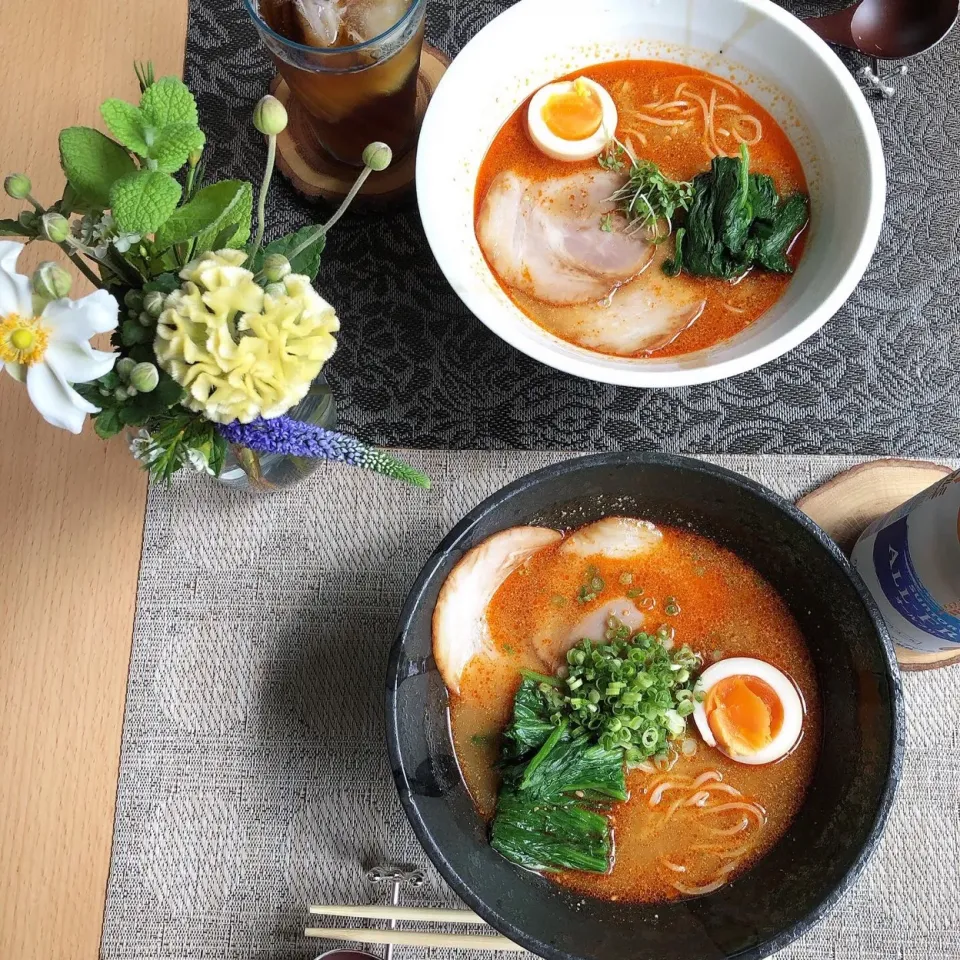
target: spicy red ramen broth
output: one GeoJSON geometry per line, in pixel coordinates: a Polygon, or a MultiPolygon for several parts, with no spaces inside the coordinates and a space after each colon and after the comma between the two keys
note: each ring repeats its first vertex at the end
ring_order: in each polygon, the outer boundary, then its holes
{"type": "MultiPolygon", "coordinates": [[[[676,63],[647,60],[623,60],[592,66],[558,79],[565,80],[583,76],[598,82],[611,94],[618,110],[617,139],[630,145],[640,159],[653,160],[668,178],[686,181],[707,170],[717,147],[727,156],[736,156],[741,138],[749,144],[751,172],[772,175],[781,196],[809,191],[801,163],[789,137],[767,110],[734,84],[706,72],[676,63]],[[714,118],[712,139],[706,135],[701,100],[714,118]],[[674,118],[685,120],[684,126],[662,122],[674,118]],[[687,106],[670,108],[676,102],[687,106]]],[[[683,282],[707,301],[702,315],[669,344],[638,355],[663,357],[681,355],[709,347],[731,338],[761,317],[783,295],[791,276],[754,270],[736,283],[709,278],[683,277],[683,282]]],[[[569,175],[580,170],[598,170],[597,158],[575,162],[554,160],[544,154],[531,140],[526,130],[527,101],[515,112],[497,134],[481,166],[475,193],[475,220],[493,179],[508,169],[538,182],[569,175]]],[[[550,308],[511,288],[498,277],[503,291],[531,319],[563,339],[577,340],[552,322],[550,308]]],[[[802,255],[804,236],[800,235],[790,251],[788,260],[794,268],[802,255]]],[[[665,241],[672,257],[673,239],[665,241]]],[[[659,260],[649,269],[658,269],[659,260]]]]}
{"type": "Polygon", "coordinates": [[[694,722],[688,721],[685,739],[697,745],[694,756],[679,755],[671,770],[633,770],[627,774],[629,801],[611,806],[615,851],[614,869],[607,875],[568,871],[547,876],[579,892],[611,900],[658,902],[701,891],[719,879],[723,884],[750,867],[782,837],[803,802],[817,760],[821,735],[821,710],[813,665],[798,625],[774,589],[749,566],[711,540],[685,530],[663,527],[663,545],[652,556],[618,560],[590,558],[607,587],[593,602],[583,603],[576,598],[584,577],[584,559],[563,555],[555,545],[538,552],[504,582],[488,608],[488,622],[499,659],[475,657],[463,672],[460,696],[450,694],[450,716],[454,745],[464,780],[481,815],[492,818],[499,784],[496,766],[500,734],[510,717],[522,667],[544,671],[531,641],[540,623],[561,613],[570,627],[626,589],[616,585],[628,578],[643,591],[636,602],[645,614],[644,630],[653,630],[664,624],[674,630],[674,643],[690,645],[708,664],[727,657],[744,656],[765,660],[787,674],[801,693],[805,708],[802,737],[796,748],[777,763],[753,766],[732,761],[700,739],[694,722]],[[706,816],[695,801],[705,785],[730,796],[713,796],[729,808],[706,816]],[[674,598],[679,612],[671,616],[663,613],[666,597],[674,598]]]}

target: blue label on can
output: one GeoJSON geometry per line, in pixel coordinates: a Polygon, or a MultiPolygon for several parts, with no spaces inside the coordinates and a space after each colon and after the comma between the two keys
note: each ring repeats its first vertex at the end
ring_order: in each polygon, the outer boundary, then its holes
{"type": "Polygon", "coordinates": [[[960,618],[947,614],[921,582],[911,558],[908,537],[907,517],[903,517],[880,530],[876,536],[873,551],[873,559],[878,581],[888,601],[902,617],[919,629],[940,639],[960,644],[960,618]]]}

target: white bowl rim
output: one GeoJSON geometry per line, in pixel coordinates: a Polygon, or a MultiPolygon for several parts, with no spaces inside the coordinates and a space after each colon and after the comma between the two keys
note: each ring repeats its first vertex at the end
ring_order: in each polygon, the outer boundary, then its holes
{"type": "MultiPolygon", "coordinates": [[[[463,272],[440,223],[435,223],[423,199],[429,187],[427,150],[417,150],[416,177],[418,204],[428,244],[445,277],[474,316],[515,349],[552,368],[596,382],[643,388],[669,388],[709,383],[750,371],[782,356],[813,335],[833,317],[853,293],[862,278],[877,247],[884,218],[886,198],[886,169],[881,138],[868,102],[850,72],[833,50],[802,21],[770,0],[730,0],[778,24],[809,48],[826,71],[836,80],[852,108],[868,157],[869,210],[860,238],[846,270],[823,301],[802,320],[770,342],[723,361],[669,370],[638,366],[604,367],[595,364],[585,349],[582,356],[556,351],[546,344],[517,336],[520,327],[509,317],[489,311],[470,292],[461,292],[455,279],[463,272]]],[[[463,48],[462,54],[497,21],[519,15],[527,1],[520,0],[487,23],[463,48]]],[[[421,132],[430,130],[437,120],[428,107],[421,132]]],[[[457,62],[455,57],[440,85],[452,74],[456,76],[457,62]]],[[[607,356],[597,352],[598,359],[607,356]]]]}

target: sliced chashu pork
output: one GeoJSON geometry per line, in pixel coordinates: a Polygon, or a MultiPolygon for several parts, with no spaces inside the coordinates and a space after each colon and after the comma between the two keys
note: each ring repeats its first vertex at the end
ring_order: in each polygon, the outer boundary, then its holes
{"type": "Polygon", "coordinates": [[[599,555],[614,559],[625,559],[649,554],[659,546],[664,535],[652,522],[629,517],[611,516],[581,527],[565,540],[559,552],[586,558],[599,555]]]}
{"type": "Polygon", "coordinates": [[[543,303],[521,293],[515,295],[516,302],[542,326],[560,338],[598,352],[627,357],[649,354],[669,345],[701,316],[707,302],[686,276],[668,277],[662,270],[662,264],[672,254],[665,243],[656,249],[651,265],[636,278],[618,288],[604,301],[562,306],[543,303]]]}
{"type": "Polygon", "coordinates": [[[655,247],[639,234],[627,234],[623,217],[611,217],[611,231],[600,230],[602,216],[615,208],[609,199],[624,179],[615,173],[600,170],[537,183],[507,170],[496,177],[489,188],[478,218],[477,233],[480,246],[500,279],[510,287],[546,303],[561,305],[588,303],[607,297],[613,289],[641,273],[653,257],[655,247]]]}
{"type": "MultiPolygon", "coordinates": [[[[552,672],[564,662],[567,651],[585,638],[600,642],[604,639],[610,617],[614,617],[634,632],[643,627],[644,615],[628,597],[620,596],[605,602],[571,626],[563,617],[560,610],[549,611],[533,639],[533,644],[538,656],[552,672]]],[[[586,525],[567,537],[559,548],[559,553],[586,559],[600,557],[618,560],[649,556],[662,542],[662,533],[653,523],[635,518],[614,516],[586,525]]]]}
{"type": "Polygon", "coordinates": [[[507,170],[496,177],[483,201],[477,223],[478,242],[495,272],[530,316],[557,336],[593,350],[616,355],[632,356],[657,350],[669,344],[701,315],[707,302],[687,277],[667,277],[660,268],[671,253],[671,243],[653,245],[643,231],[630,232],[609,197],[623,184],[623,176],[610,171],[584,172],[538,183],[507,170]],[[610,230],[600,229],[608,213],[610,230]]]}
{"type": "Polygon", "coordinates": [[[562,535],[556,531],[539,527],[523,526],[506,529],[490,537],[464,555],[449,574],[439,593],[432,620],[433,654],[444,683],[451,692],[459,693],[461,673],[472,658],[480,653],[495,654],[487,620],[487,608],[497,590],[510,574],[536,552],[560,539],[562,535]]]}
{"type": "Polygon", "coordinates": [[[539,627],[532,641],[534,649],[547,670],[552,673],[564,664],[567,652],[585,638],[597,642],[604,642],[609,620],[613,616],[634,633],[642,628],[645,616],[628,597],[619,597],[605,603],[593,610],[572,626],[564,622],[560,616],[551,613],[539,627]]]}

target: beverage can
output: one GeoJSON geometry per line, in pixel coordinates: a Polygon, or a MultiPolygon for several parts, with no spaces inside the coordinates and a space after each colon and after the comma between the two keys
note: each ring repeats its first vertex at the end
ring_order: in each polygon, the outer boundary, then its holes
{"type": "Polygon", "coordinates": [[[894,642],[905,649],[924,652],[960,652],[960,470],[937,482],[898,508],[868,526],[853,548],[852,562],[879,606],[894,642]]]}

